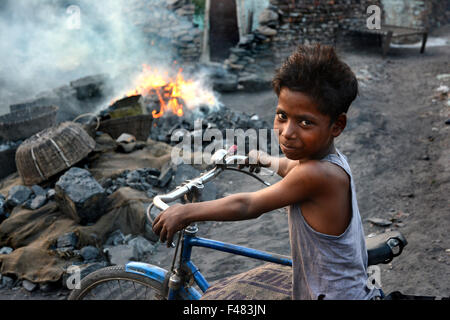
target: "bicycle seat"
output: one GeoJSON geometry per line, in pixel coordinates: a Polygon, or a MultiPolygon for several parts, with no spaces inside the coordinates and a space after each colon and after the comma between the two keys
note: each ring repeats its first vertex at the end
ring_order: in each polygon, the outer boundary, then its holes
{"type": "Polygon", "coordinates": [[[403,249],[407,244],[406,238],[398,231],[392,231],[371,237],[366,237],[366,246],[368,253],[368,265],[374,265],[382,263],[385,264],[389,263],[395,257],[401,254],[403,249]]]}

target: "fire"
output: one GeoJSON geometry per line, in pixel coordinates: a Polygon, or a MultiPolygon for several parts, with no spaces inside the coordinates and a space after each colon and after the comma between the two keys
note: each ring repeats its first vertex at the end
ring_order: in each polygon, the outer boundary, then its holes
{"type": "Polygon", "coordinates": [[[127,97],[139,94],[143,96],[156,95],[160,103],[160,111],[153,110],[152,114],[154,118],[159,118],[169,111],[180,117],[184,115],[183,104],[190,109],[192,109],[203,104],[214,106],[217,104],[216,98],[212,91],[205,88],[199,80],[187,80],[182,76],[183,68],[179,69],[176,77],[171,77],[167,71],[162,71],[152,68],[147,65],[143,65],[143,72],[136,78],[136,87],[126,93],[127,97]]]}

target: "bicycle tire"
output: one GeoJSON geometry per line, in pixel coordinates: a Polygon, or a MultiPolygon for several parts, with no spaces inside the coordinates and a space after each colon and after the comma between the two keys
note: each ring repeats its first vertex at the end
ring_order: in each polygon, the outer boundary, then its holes
{"type": "Polygon", "coordinates": [[[164,300],[163,289],[163,284],[157,281],[142,275],[126,272],[124,266],[113,266],[100,269],[88,275],[81,280],[80,288],[72,290],[67,300],[164,300]]]}

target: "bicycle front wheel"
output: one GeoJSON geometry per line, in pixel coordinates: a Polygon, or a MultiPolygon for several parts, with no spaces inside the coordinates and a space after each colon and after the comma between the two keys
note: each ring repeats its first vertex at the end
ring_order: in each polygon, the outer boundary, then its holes
{"type": "Polygon", "coordinates": [[[159,282],[138,274],[126,272],[124,266],[113,266],[100,269],[86,276],[81,281],[79,289],[74,289],[69,295],[68,300],[164,300],[163,289],[163,285],[159,282]]]}

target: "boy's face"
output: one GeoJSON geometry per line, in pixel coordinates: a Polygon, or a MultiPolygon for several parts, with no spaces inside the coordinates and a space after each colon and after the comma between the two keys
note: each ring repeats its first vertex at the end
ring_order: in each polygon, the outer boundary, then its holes
{"type": "Polygon", "coordinates": [[[274,121],[274,129],[279,129],[279,142],[282,151],[288,159],[304,161],[312,159],[320,159],[332,151],[333,145],[333,139],[339,135],[345,127],[346,122],[346,118],[345,114],[340,115],[336,121],[331,124],[331,120],[329,116],[322,113],[318,110],[316,102],[306,94],[296,91],[292,91],[287,88],[283,87],[280,92],[278,104],[274,121]]]}

